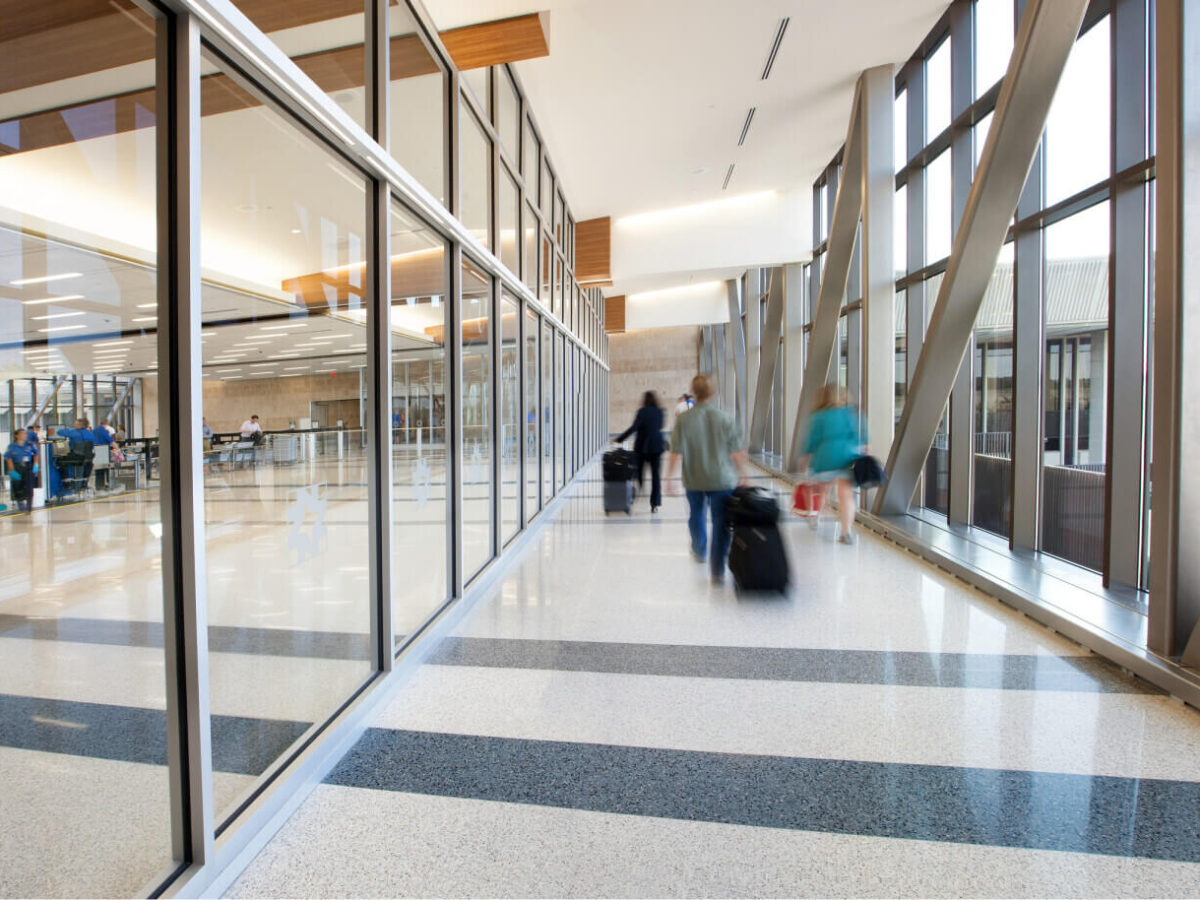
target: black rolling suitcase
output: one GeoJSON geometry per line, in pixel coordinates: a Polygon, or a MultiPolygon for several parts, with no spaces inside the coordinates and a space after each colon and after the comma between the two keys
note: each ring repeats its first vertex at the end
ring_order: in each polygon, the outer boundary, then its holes
{"type": "Polygon", "coordinates": [[[790,583],[789,566],[781,535],[778,528],[779,506],[773,495],[759,488],[739,488],[730,496],[726,506],[726,518],[733,530],[728,562],[738,592],[762,591],[786,592],[790,583]]]}
{"type": "Polygon", "coordinates": [[[631,515],[634,496],[634,486],[632,480],[636,473],[635,455],[630,451],[618,447],[612,451],[606,452],[602,458],[602,466],[604,482],[604,510],[606,514],[613,512],[624,512],[631,515]]]}

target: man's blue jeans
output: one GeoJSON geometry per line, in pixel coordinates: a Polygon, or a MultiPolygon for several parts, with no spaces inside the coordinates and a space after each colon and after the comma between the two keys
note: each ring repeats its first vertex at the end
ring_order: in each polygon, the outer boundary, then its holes
{"type": "Polygon", "coordinates": [[[709,559],[711,572],[715,576],[723,576],[731,538],[726,526],[725,511],[726,500],[732,494],[732,490],[709,491],[697,491],[687,490],[686,494],[690,510],[688,525],[691,538],[691,547],[693,554],[702,559],[707,555],[709,559]],[[710,512],[713,534],[711,554],[708,553],[708,534],[704,515],[706,504],[710,512]]]}

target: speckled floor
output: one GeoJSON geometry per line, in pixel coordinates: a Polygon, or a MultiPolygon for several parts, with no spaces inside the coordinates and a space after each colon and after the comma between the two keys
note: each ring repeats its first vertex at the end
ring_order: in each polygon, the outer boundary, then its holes
{"type": "Polygon", "coordinates": [[[682,499],[668,498],[660,515],[604,518],[595,481],[583,483],[505,580],[398,694],[355,747],[230,888],[235,897],[406,896],[1194,896],[1200,894],[1200,753],[1200,715],[921,561],[869,535],[846,547],[793,521],[784,525],[795,585],[788,598],[739,596],[689,559],[682,499]]]}

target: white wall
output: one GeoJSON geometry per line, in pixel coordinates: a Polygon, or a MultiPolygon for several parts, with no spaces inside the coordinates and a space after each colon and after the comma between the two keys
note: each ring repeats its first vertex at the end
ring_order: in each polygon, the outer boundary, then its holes
{"type": "Polygon", "coordinates": [[[690,326],[728,322],[727,289],[723,281],[709,281],[679,287],[628,295],[626,299],[626,327],[629,331],[680,326],[690,326]]]}

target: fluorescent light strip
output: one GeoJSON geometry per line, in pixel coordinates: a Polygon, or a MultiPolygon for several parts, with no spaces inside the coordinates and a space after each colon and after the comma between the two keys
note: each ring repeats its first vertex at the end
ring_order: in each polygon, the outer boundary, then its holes
{"type": "Polygon", "coordinates": [[[142,309],[152,309],[157,307],[157,302],[151,302],[149,303],[137,304],[135,308],[142,309]]]}
{"type": "Polygon", "coordinates": [[[69,301],[83,299],[83,295],[76,294],[74,295],[67,295],[51,297],[47,297],[34,300],[21,301],[23,305],[42,305],[69,301]]]}
{"type": "Polygon", "coordinates": [[[284,367],[283,371],[303,370],[307,371],[310,367],[307,365],[302,366],[298,366],[284,367]]]}
{"type": "Polygon", "coordinates": [[[265,326],[260,329],[260,331],[268,331],[283,330],[287,329],[308,327],[309,323],[304,322],[290,324],[270,326],[265,326]]]}
{"type": "Polygon", "coordinates": [[[101,342],[93,345],[95,347],[108,347],[126,345],[132,345],[135,341],[131,339],[129,340],[121,340],[101,342]]]}
{"type": "Polygon", "coordinates": [[[37,321],[41,321],[72,317],[82,316],[87,314],[81,311],[77,311],[75,312],[70,312],[53,314],[49,314],[38,316],[32,316],[33,320],[37,321]]]}
{"type": "Polygon", "coordinates": [[[46,283],[80,277],[82,277],[82,273],[73,272],[68,273],[20,279],[11,281],[10,284],[16,286],[22,286],[32,284],[46,283]]]}
{"type": "Polygon", "coordinates": [[[290,374],[283,374],[277,377],[283,378],[290,377],[302,377],[302,373],[292,373],[290,374]]]}
{"type": "Polygon", "coordinates": [[[149,316],[145,317],[136,317],[131,319],[131,321],[136,323],[155,322],[157,321],[157,316],[149,316]]]}
{"type": "Polygon", "coordinates": [[[301,356],[301,353],[288,353],[284,354],[279,354],[272,356],[268,357],[268,359],[275,360],[279,360],[297,358],[301,356]]]}
{"type": "Polygon", "coordinates": [[[77,330],[86,328],[88,326],[80,324],[81,325],[74,325],[60,326],[38,329],[39,333],[52,333],[56,332],[77,330]]]}

